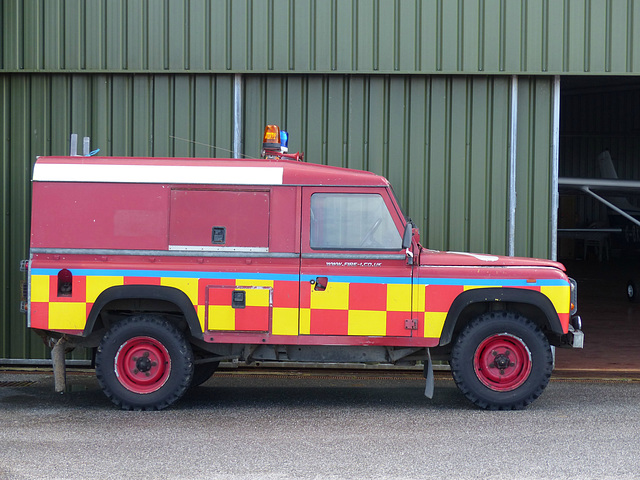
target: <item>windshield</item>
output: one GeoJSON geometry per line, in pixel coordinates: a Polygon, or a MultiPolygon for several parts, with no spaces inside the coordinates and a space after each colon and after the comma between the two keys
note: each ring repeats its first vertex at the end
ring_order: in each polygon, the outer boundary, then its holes
{"type": "Polygon", "coordinates": [[[389,183],[389,188],[392,196],[398,209],[398,212],[402,218],[404,218],[406,222],[409,222],[413,224],[413,222],[411,218],[407,215],[405,215],[401,209],[401,203],[393,188],[394,187],[390,184],[389,183]]]}

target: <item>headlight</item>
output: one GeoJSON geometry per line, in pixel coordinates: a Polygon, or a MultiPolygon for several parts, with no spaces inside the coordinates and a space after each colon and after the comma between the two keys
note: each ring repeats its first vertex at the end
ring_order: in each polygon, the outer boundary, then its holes
{"type": "Polygon", "coordinates": [[[577,311],[577,283],[574,279],[570,278],[569,279],[571,285],[570,290],[570,314],[574,316],[577,311]]]}

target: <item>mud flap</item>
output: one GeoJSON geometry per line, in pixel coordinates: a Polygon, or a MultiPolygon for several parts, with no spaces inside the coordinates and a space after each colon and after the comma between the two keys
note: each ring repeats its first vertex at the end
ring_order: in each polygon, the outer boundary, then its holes
{"type": "Polygon", "coordinates": [[[66,389],[66,373],[65,354],[66,340],[63,335],[53,346],[51,352],[52,362],[54,377],[54,388],[56,393],[64,393],[66,389]]]}
{"type": "Polygon", "coordinates": [[[424,368],[424,376],[426,380],[426,383],[424,395],[431,400],[433,398],[434,390],[434,378],[433,367],[430,354],[430,350],[427,348],[427,357],[425,361],[424,368]]]}

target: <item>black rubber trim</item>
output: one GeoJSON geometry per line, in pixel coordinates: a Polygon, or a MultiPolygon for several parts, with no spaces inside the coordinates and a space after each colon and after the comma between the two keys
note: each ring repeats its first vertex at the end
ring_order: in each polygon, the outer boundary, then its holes
{"type": "Polygon", "coordinates": [[[145,285],[126,285],[111,287],[105,290],[99,295],[90,312],[83,334],[84,337],[91,335],[98,316],[104,307],[109,303],[115,300],[123,300],[127,299],[138,300],[160,300],[172,303],[181,310],[188,324],[191,335],[197,338],[203,339],[204,338],[200,323],[193,305],[190,299],[184,292],[176,288],[167,286],[145,285]]]}
{"type": "Polygon", "coordinates": [[[557,313],[551,301],[545,295],[538,291],[513,288],[482,288],[469,290],[460,294],[453,302],[446,317],[440,339],[440,346],[450,343],[453,337],[453,333],[458,319],[463,310],[469,306],[476,303],[487,303],[500,302],[529,304],[539,309],[546,318],[551,330],[559,335],[563,334],[562,326],[557,313]]]}

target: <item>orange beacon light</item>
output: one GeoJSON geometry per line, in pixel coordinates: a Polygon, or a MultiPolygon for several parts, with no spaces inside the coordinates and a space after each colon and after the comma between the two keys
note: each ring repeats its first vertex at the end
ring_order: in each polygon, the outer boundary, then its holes
{"type": "Polygon", "coordinates": [[[280,128],[276,125],[266,125],[263,138],[263,144],[262,148],[266,150],[276,150],[280,151],[281,144],[280,139],[280,128]]]}

